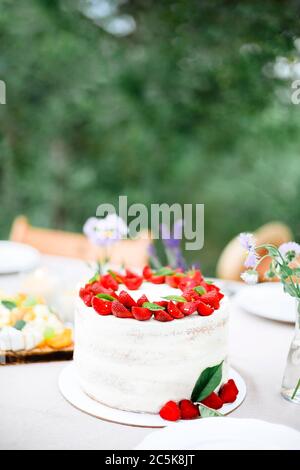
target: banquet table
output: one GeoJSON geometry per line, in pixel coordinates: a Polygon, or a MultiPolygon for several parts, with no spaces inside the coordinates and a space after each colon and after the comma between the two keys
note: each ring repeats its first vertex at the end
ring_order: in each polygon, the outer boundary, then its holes
{"type": "MultiPolygon", "coordinates": [[[[104,421],[87,415],[71,406],[61,395],[58,388],[58,379],[60,373],[68,363],[64,362],[4,366],[0,368],[0,449],[85,449],[130,450],[135,448],[152,429],[125,426],[104,421]]],[[[231,417],[240,418],[255,418],[287,425],[300,431],[300,407],[283,399],[279,393],[287,355],[293,333],[293,325],[264,319],[245,312],[236,307],[233,299],[230,326],[230,363],[245,380],[247,387],[247,395],[243,404],[232,413],[231,417]]],[[[78,282],[87,275],[88,270],[86,264],[79,260],[47,256],[43,256],[42,263],[51,272],[57,272],[68,281],[78,282]]],[[[0,276],[0,290],[17,291],[20,280],[18,275],[0,276]]]]}

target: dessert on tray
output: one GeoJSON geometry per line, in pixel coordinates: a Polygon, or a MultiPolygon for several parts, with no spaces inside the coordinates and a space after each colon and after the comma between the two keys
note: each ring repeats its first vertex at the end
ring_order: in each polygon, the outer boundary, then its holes
{"type": "Polygon", "coordinates": [[[217,286],[205,279],[199,270],[184,271],[162,268],[155,272],[146,266],[141,276],[129,271],[121,273],[111,271],[104,275],[97,275],[81,289],[76,309],[75,332],[75,363],[82,388],[92,398],[110,407],[137,412],[158,413],[165,419],[193,418],[199,416],[198,402],[210,408],[219,409],[226,403],[234,401],[238,393],[234,381],[228,379],[228,330],[229,310],[228,301],[217,286]]]}
{"type": "Polygon", "coordinates": [[[2,294],[0,296],[0,364],[6,364],[20,362],[31,362],[54,359],[64,359],[72,357],[73,347],[73,334],[71,329],[65,327],[56,314],[47,306],[42,298],[34,297],[24,294],[20,294],[13,297],[9,297],[2,294]]]}

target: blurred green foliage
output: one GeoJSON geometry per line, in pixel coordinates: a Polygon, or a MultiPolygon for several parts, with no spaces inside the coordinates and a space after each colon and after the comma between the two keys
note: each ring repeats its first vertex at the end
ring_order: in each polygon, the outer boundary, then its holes
{"type": "Polygon", "coordinates": [[[240,231],[253,229],[270,220],[279,219],[288,223],[299,238],[300,231],[300,163],[300,107],[291,104],[288,95],[291,83],[270,77],[262,70],[279,56],[295,57],[294,41],[299,33],[299,10],[297,1],[228,1],[223,0],[185,1],[180,0],[157,2],[132,0],[119,7],[119,13],[131,15],[135,19],[136,29],[132,34],[122,37],[111,34],[82,13],[75,0],[0,0],[0,78],[7,83],[7,106],[0,106],[0,190],[1,204],[0,237],[6,237],[15,214],[25,213],[35,225],[78,230],[101,202],[116,202],[119,194],[127,194],[130,202],[206,203],[206,243],[203,252],[190,254],[196,261],[200,259],[208,272],[212,273],[218,254],[229,239],[240,231]]]}

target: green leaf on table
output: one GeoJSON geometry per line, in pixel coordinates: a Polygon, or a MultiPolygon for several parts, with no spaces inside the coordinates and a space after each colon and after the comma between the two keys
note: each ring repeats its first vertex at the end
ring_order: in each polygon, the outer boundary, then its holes
{"type": "Polygon", "coordinates": [[[157,270],[157,271],[152,274],[155,276],[171,276],[175,274],[174,270],[171,269],[166,267],[163,267],[157,270]]]}
{"type": "Polygon", "coordinates": [[[23,320],[19,320],[15,323],[14,328],[17,329],[19,331],[24,330],[22,329],[26,326],[26,322],[23,320]]]}
{"type": "Polygon", "coordinates": [[[222,371],[223,361],[218,365],[207,368],[203,371],[198,379],[192,392],[191,399],[194,402],[199,402],[203,400],[209,396],[218,386],[221,382],[222,378],[222,371]]]}
{"type": "Polygon", "coordinates": [[[34,306],[38,304],[38,302],[36,298],[32,296],[28,296],[26,300],[23,304],[24,307],[30,307],[34,306]]]}
{"type": "Polygon", "coordinates": [[[13,310],[13,309],[17,308],[17,304],[15,302],[8,300],[2,300],[1,303],[3,306],[9,310],[13,310]]]}
{"type": "Polygon", "coordinates": [[[144,302],[143,304],[143,308],[147,308],[148,310],[153,311],[165,310],[165,308],[161,306],[154,303],[148,302],[144,302]]]}
{"type": "Polygon", "coordinates": [[[224,417],[224,415],[223,415],[217,411],[206,406],[202,404],[200,404],[198,405],[201,417],[201,418],[220,417],[224,417]]]}
{"type": "Polygon", "coordinates": [[[163,298],[163,299],[171,301],[179,302],[184,303],[188,301],[184,298],[184,297],[176,295],[169,295],[161,298],[163,298]]]}
{"type": "Polygon", "coordinates": [[[197,286],[193,288],[194,291],[200,295],[203,295],[207,293],[206,289],[202,286],[197,286]]]}
{"type": "Polygon", "coordinates": [[[117,300],[115,298],[115,297],[112,296],[108,294],[102,293],[98,294],[95,296],[100,299],[111,301],[117,300]]]}

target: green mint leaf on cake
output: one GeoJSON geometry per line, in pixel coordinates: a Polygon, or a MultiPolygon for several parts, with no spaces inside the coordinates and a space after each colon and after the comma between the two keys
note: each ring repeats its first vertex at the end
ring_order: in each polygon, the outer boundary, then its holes
{"type": "Polygon", "coordinates": [[[220,417],[224,417],[224,415],[223,415],[217,411],[206,406],[202,404],[200,404],[198,405],[201,417],[201,418],[220,417]]]}
{"type": "Polygon", "coordinates": [[[114,297],[108,294],[100,293],[102,294],[97,294],[96,297],[100,299],[111,301],[117,300],[114,297]]]}
{"type": "Polygon", "coordinates": [[[209,396],[220,384],[222,379],[222,372],[223,360],[220,364],[212,367],[210,367],[204,370],[198,379],[193,390],[191,397],[192,402],[199,402],[203,400],[209,396]]]}
{"type": "Polygon", "coordinates": [[[101,274],[97,273],[89,280],[88,284],[92,284],[100,280],[100,275],[101,274]]]}
{"type": "Polygon", "coordinates": [[[163,307],[154,303],[148,302],[144,302],[142,306],[144,307],[142,308],[147,308],[148,310],[153,311],[165,310],[165,307],[163,307]]]}
{"type": "Polygon", "coordinates": [[[14,328],[17,329],[19,331],[24,330],[22,329],[26,326],[26,322],[23,320],[19,320],[15,323],[14,328]]]}
{"type": "Polygon", "coordinates": [[[32,296],[29,296],[26,300],[23,305],[26,307],[30,307],[34,306],[38,304],[38,302],[36,298],[32,296]]]}
{"type": "Polygon", "coordinates": [[[12,310],[16,308],[17,306],[18,305],[14,302],[9,300],[2,300],[1,303],[3,306],[9,310],[12,310]]]}
{"type": "Polygon", "coordinates": [[[203,295],[207,293],[206,289],[202,286],[197,286],[193,288],[194,291],[200,295],[203,295]]]}
{"type": "Polygon", "coordinates": [[[155,276],[171,276],[175,274],[174,270],[171,269],[166,267],[162,267],[164,268],[161,268],[154,273],[152,274],[155,276]]]}
{"type": "Polygon", "coordinates": [[[187,301],[184,297],[176,295],[169,295],[161,298],[163,298],[163,299],[171,301],[186,303],[187,301]]]}

